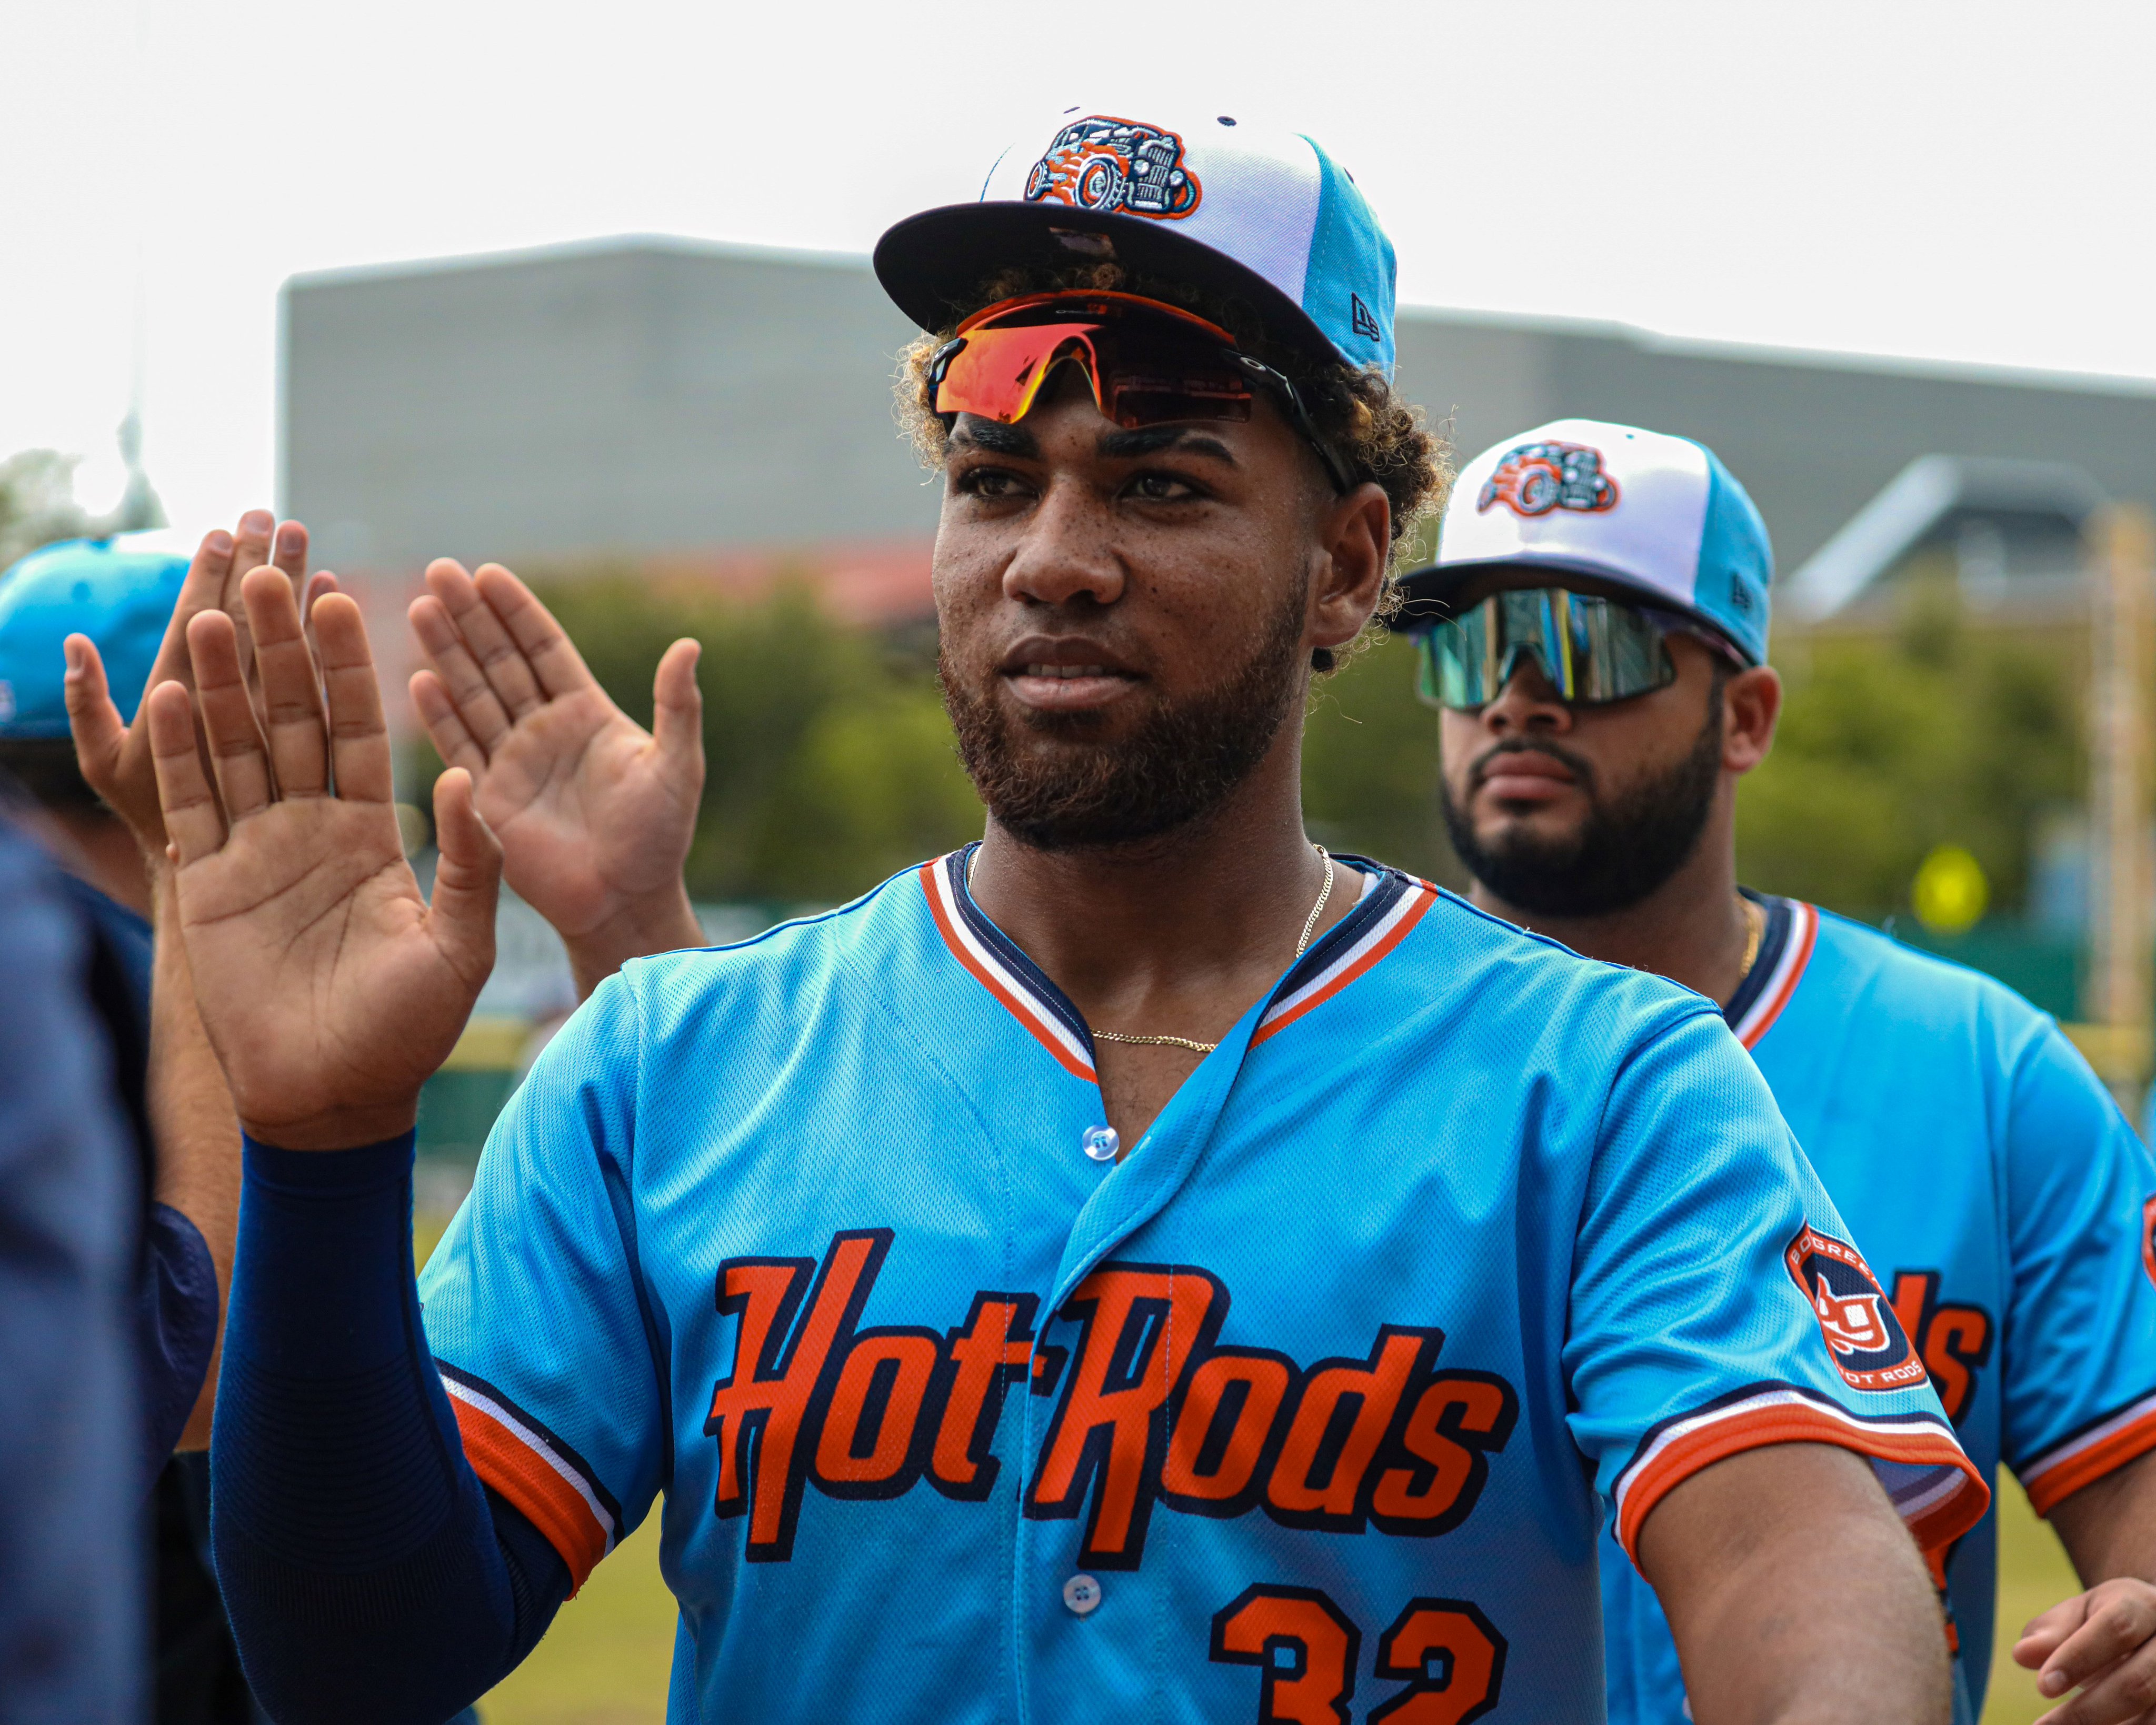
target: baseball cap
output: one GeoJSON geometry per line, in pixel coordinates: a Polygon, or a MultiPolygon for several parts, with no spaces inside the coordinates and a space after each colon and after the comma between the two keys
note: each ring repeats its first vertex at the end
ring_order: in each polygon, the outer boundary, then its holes
{"type": "Polygon", "coordinates": [[[1594,578],[1705,624],[1731,644],[1749,665],[1764,662],[1768,644],[1773,551],[1763,519],[1743,488],[1710,449],[1687,439],[1607,422],[1574,418],[1553,421],[1493,444],[1462,469],[1443,517],[1437,561],[1403,578],[1405,626],[1429,625],[1453,614],[1451,601],[1471,583],[1506,568],[1539,568],[1594,578]]]}
{"type": "Polygon", "coordinates": [[[132,719],[177,602],[190,558],[134,542],[138,535],[109,539],[64,541],[44,546],[0,573],[0,740],[65,739],[69,734],[64,694],[64,639],[73,632],[94,640],[104,661],[112,698],[125,719],[132,719]]]}
{"type": "Polygon", "coordinates": [[[937,330],[969,310],[983,281],[1014,265],[1056,269],[1098,258],[1250,303],[1271,335],[1315,358],[1393,372],[1395,259],[1392,245],[1352,177],[1309,138],[1234,116],[1074,105],[1044,117],[997,157],[976,201],[932,208],[901,221],[882,234],[873,255],[877,277],[898,307],[925,330],[937,330]]]}

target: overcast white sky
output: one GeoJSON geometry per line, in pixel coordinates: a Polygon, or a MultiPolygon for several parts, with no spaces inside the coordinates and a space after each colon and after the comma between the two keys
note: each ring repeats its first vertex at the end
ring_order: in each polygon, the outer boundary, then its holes
{"type": "Polygon", "coordinates": [[[1618,321],[1678,336],[2156,378],[2151,65],[2156,65],[2156,6],[2088,5],[1442,4],[1430,0],[1070,6],[617,1],[608,6],[203,0],[17,0],[0,74],[0,451],[48,445],[87,455],[79,492],[100,507],[119,491],[112,433],[129,403],[140,305],[148,465],[177,526],[195,531],[272,496],[278,285],[294,272],[641,232],[860,251],[896,216],[973,193],[1014,117],[1057,100],[1219,104],[1308,131],[1356,174],[1396,240],[1404,302],[1618,321]]]}

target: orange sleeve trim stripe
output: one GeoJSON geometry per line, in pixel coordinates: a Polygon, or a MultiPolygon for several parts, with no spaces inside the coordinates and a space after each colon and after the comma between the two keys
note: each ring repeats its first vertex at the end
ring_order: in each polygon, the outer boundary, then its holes
{"type": "Polygon", "coordinates": [[[1437,889],[1416,880],[1394,922],[1368,951],[1357,955],[1319,987],[1277,1017],[1262,1024],[1251,1038],[1252,1046],[1261,1043],[1338,993],[1387,956],[1416,927],[1437,899],[1437,889]]]}
{"type": "Polygon", "coordinates": [[[1784,977],[1780,978],[1770,1000],[1749,1013],[1739,1038],[1742,1044],[1748,1050],[1755,1047],[1779,1019],[1789,1004],[1805,972],[1817,941],[1820,914],[1815,907],[1793,901],[1794,910],[1803,925],[1797,950],[1784,977]]]}
{"type": "Polygon", "coordinates": [[[535,1452],[501,1421],[465,1399],[450,1398],[467,1459],[484,1484],[497,1491],[530,1521],[552,1544],[571,1572],[572,1594],[579,1589],[608,1548],[608,1535],[580,1495],[546,1459],[535,1452]]]}
{"type": "Polygon", "coordinates": [[[952,924],[938,896],[935,874],[941,860],[922,864],[918,871],[924,893],[937,930],[959,963],[1073,1076],[1090,1082],[1095,1079],[1095,1072],[1040,1028],[1034,1014],[969,952],[952,924]]]}
{"type": "Polygon", "coordinates": [[[1881,1429],[1835,1417],[1818,1407],[1794,1400],[1713,1418],[1661,1445],[1628,1481],[1620,1483],[1617,1534],[1625,1551],[1636,1562],[1636,1538],[1649,1513],[1671,1489],[1713,1463],[1751,1449],[1794,1442],[1820,1443],[1847,1450],[1871,1460],[1953,1471],[1945,1490],[1927,1492],[1913,1505],[1897,1505],[1921,1549],[1933,1552],[1961,1536],[1980,1520],[1989,1502],[1989,1490],[1958,1445],[1940,1429],[1916,1426],[1881,1429]]]}
{"type": "Polygon", "coordinates": [[[2151,1409],[2107,1430],[2102,1428],[2062,1455],[2044,1458],[2021,1477],[2032,1508],[2045,1517],[2061,1502],[2089,1484],[2156,1448],[2156,1409],[2151,1409]]]}

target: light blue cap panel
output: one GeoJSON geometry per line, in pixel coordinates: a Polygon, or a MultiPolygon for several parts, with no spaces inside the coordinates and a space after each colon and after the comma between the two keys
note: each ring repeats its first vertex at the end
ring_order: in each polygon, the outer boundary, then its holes
{"type": "Polygon", "coordinates": [[[190,562],[186,557],[126,547],[112,541],[75,540],[49,545],[24,557],[0,576],[0,739],[60,739],[69,735],[64,702],[64,639],[70,634],[85,634],[99,646],[114,701],[124,719],[131,719],[140,701],[190,562]]]}
{"type": "Polygon", "coordinates": [[[1706,450],[1709,475],[1708,501],[1703,524],[1693,600],[1697,610],[1716,624],[1752,663],[1763,663],[1768,653],[1773,566],[1771,544],[1763,520],[1748,493],[1712,450],[1706,450]]]}
{"type": "Polygon", "coordinates": [[[1321,193],[1302,294],[1302,308],[1348,360],[1360,367],[1375,363],[1389,380],[1395,367],[1394,311],[1396,267],[1394,247],[1351,177],[1313,141],[1309,141],[1321,167],[1321,193]]]}

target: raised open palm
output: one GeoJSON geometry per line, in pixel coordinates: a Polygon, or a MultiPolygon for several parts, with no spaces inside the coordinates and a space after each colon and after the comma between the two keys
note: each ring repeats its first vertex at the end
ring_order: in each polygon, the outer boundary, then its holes
{"type": "Polygon", "coordinates": [[[497,564],[482,565],[475,576],[446,558],[428,568],[429,595],[413,602],[409,621],[433,667],[413,675],[410,693],[444,761],[472,774],[478,809],[501,842],[508,883],[563,935],[586,985],[628,957],[698,942],[701,938],[681,882],[705,778],[695,641],[675,641],[661,660],[654,681],[654,731],[648,732],[628,716],[602,689],[556,619],[516,575],[497,564]]]}
{"type": "MultiPolygon", "coordinates": [[[[131,722],[124,722],[111,696],[100,651],[87,635],[75,634],[67,639],[66,701],[79,766],[86,781],[123,819],[146,851],[162,851],[166,843],[149,737],[146,699],[139,706],[131,722]]],[[[225,612],[237,632],[239,656],[254,680],[240,589],[244,576],[266,564],[282,571],[297,592],[306,580],[308,532],[299,521],[278,522],[268,511],[252,511],[242,516],[234,532],[213,531],[200,542],[181,587],[172,616],[145,685],[145,694],[167,680],[193,687],[186,633],[195,615],[212,608],[225,612]]],[[[316,575],[307,599],[336,588],[333,576],[316,575]]]]}
{"type": "Polygon", "coordinates": [[[187,628],[196,693],[174,680],[149,696],[150,735],[176,877],[182,932],[204,1024],[226,1074],[242,1124],[257,1139],[296,1149],[341,1147],[391,1137],[413,1123],[419,1088],[452,1049],[491,967],[501,851],[474,807],[468,774],[445,773],[434,793],[441,858],[430,907],[403,857],[393,806],[390,751],[371,653],[357,606],[343,593],[325,594],[313,607],[315,651],[311,653],[290,579],[275,568],[256,568],[241,583],[265,718],[258,725],[230,617],[206,608],[187,628]],[[195,745],[197,711],[215,765],[219,806],[195,745]]]}

